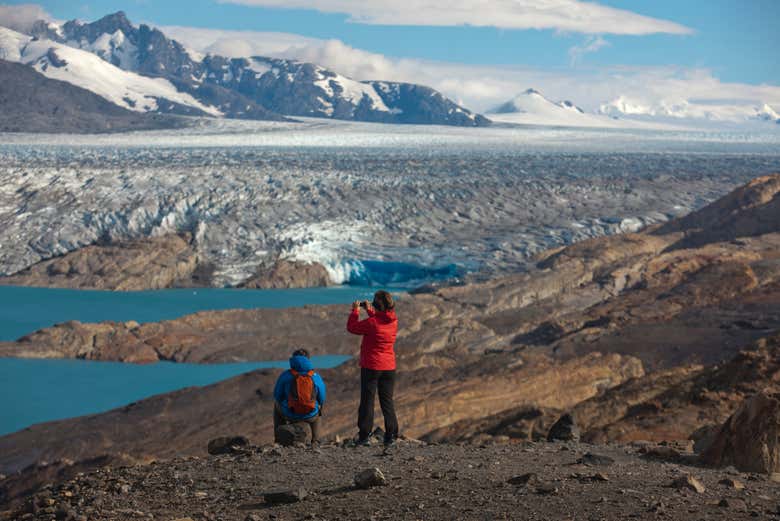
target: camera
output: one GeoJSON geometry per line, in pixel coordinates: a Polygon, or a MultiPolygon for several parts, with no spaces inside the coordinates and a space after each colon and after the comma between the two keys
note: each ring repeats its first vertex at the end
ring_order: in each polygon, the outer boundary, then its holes
{"type": "Polygon", "coordinates": [[[368,305],[368,302],[364,300],[359,303],[359,306],[362,308],[367,309],[368,305]]]}

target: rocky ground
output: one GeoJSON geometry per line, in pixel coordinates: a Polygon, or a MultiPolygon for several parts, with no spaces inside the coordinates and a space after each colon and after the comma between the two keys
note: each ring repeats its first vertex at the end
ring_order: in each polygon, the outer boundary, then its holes
{"type": "Polygon", "coordinates": [[[255,447],[233,455],[209,456],[205,454],[144,465],[103,468],[42,489],[12,512],[5,513],[5,519],[122,520],[147,519],[170,520],[221,520],[252,521],[262,519],[291,520],[317,519],[394,520],[599,520],[638,519],[701,520],[780,519],[779,485],[764,475],[739,472],[733,468],[711,469],[685,463],[668,463],[647,457],[647,445],[590,445],[571,442],[473,445],[430,445],[403,440],[394,449],[384,450],[379,446],[354,448],[344,444],[326,444],[319,448],[255,447]],[[385,483],[362,490],[355,485],[355,475],[370,469],[379,469],[385,483]],[[288,494],[274,497],[268,493],[284,492],[288,494]]]}

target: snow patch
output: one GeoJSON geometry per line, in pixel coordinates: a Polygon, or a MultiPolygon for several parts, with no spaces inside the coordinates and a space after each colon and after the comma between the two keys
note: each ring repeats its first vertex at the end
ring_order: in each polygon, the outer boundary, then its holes
{"type": "MultiPolygon", "coordinates": [[[[50,78],[67,82],[89,90],[115,104],[137,112],[156,110],[158,106],[158,100],[163,99],[186,106],[193,107],[213,116],[222,116],[221,112],[214,107],[205,105],[190,95],[178,91],[170,81],[160,78],[145,77],[122,69],[111,64],[90,52],[48,40],[36,40],[6,28],[0,27],[0,55],[5,59],[29,65],[39,72],[50,78]]],[[[112,41],[123,41],[116,33],[106,41],[100,40],[102,45],[110,45],[112,41]]]]}

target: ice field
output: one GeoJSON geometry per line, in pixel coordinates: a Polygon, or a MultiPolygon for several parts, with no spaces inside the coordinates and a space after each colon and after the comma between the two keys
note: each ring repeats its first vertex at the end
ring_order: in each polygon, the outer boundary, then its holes
{"type": "Polygon", "coordinates": [[[780,128],[674,131],[580,129],[504,126],[479,129],[386,125],[309,119],[295,124],[203,119],[191,129],[83,136],[63,135],[0,134],[0,273],[10,274],[38,261],[102,239],[118,240],[181,231],[193,232],[199,253],[217,264],[216,285],[234,284],[251,275],[265,256],[276,255],[324,263],[335,282],[366,281],[366,270],[382,271],[376,261],[393,262],[402,277],[449,276],[466,272],[494,273],[521,268],[531,255],[543,249],[592,236],[628,231],[696,209],[757,175],[780,170],[780,128]]]}

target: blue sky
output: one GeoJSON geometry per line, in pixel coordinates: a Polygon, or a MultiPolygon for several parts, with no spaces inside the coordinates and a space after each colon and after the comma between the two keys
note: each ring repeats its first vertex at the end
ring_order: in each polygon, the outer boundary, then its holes
{"type": "MultiPolygon", "coordinates": [[[[313,9],[288,9],[221,3],[210,0],[91,0],[86,2],[54,0],[43,0],[38,3],[58,19],[80,18],[90,20],[117,10],[124,10],[133,21],[146,21],[154,24],[293,33],[324,39],[336,38],[353,47],[393,57],[408,57],[471,64],[511,64],[555,68],[571,67],[569,48],[584,43],[585,34],[554,30],[512,29],[489,27],[442,27],[363,24],[350,22],[348,14],[318,12],[313,9]]],[[[710,69],[720,80],[780,85],[780,38],[776,23],[780,18],[780,0],[641,0],[606,0],[600,4],[680,24],[693,30],[693,34],[602,35],[608,45],[583,57],[576,66],[630,65],[635,66],[672,65],[710,69]]]]}

